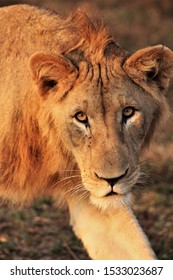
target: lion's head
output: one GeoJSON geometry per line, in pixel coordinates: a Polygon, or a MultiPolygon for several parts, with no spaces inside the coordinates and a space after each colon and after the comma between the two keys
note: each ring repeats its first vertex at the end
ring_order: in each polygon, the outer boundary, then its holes
{"type": "Polygon", "coordinates": [[[88,39],[81,41],[81,45],[61,55],[51,54],[42,52],[33,54],[30,59],[31,72],[44,106],[50,108],[50,112],[59,136],[62,140],[64,148],[72,154],[79,167],[84,188],[90,196],[93,203],[102,208],[119,203],[126,203],[130,200],[132,187],[137,183],[140,174],[139,161],[139,155],[142,147],[148,143],[162,114],[166,113],[167,107],[165,95],[172,72],[173,60],[173,53],[167,48],[160,45],[143,49],[131,55],[124,54],[103,30],[89,30],[88,39]],[[97,32],[97,36],[93,36],[93,32],[97,32]]]}

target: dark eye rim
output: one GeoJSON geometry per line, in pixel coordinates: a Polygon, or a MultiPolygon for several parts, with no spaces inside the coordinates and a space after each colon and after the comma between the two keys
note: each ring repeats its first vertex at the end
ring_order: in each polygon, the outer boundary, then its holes
{"type": "Polygon", "coordinates": [[[122,115],[123,119],[127,120],[128,119],[132,117],[132,115],[133,117],[136,111],[136,108],[132,106],[129,106],[125,107],[122,111],[122,115]],[[127,115],[125,114],[125,110],[127,110],[128,109],[132,110],[131,114],[127,115]]]}
{"type": "Polygon", "coordinates": [[[82,111],[78,111],[74,116],[75,119],[79,122],[84,124],[88,124],[88,119],[87,115],[83,112],[82,111]],[[82,120],[81,120],[77,117],[79,114],[83,114],[86,115],[86,119],[82,120]]]}

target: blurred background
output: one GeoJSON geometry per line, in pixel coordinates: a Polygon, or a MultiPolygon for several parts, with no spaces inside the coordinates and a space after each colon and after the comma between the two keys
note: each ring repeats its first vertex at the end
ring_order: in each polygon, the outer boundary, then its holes
{"type": "MultiPolygon", "coordinates": [[[[89,259],[81,244],[74,235],[69,225],[69,220],[68,211],[63,209],[57,210],[50,198],[37,201],[30,208],[24,209],[12,209],[5,206],[0,206],[0,259],[89,259]]],[[[100,11],[105,21],[111,29],[115,39],[123,48],[133,51],[150,45],[159,44],[165,45],[173,50],[173,0],[130,0],[94,0],[90,1],[62,0],[21,0],[17,1],[13,0],[0,0],[0,6],[16,4],[30,4],[55,10],[61,14],[68,15],[68,13],[84,3],[91,3],[93,8],[100,11]]],[[[148,178],[145,184],[135,191],[135,197],[134,210],[142,227],[148,236],[159,259],[173,259],[173,113],[156,134],[152,143],[147,151],[141,156],[142,168],[146,173],[148,178]]],[[[170,111],[173,112],[173,83],[172,81],[168,94],[168,101],[170,105],[170,111]]]]}

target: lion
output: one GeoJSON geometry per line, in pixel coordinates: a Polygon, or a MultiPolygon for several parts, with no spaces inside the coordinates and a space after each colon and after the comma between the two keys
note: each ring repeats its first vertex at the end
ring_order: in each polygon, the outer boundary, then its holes
{"type": "Polygon", "coordinates": [[[76,234],[82,241],[91,259],[156,259],[155,255],[146,236],[140,226],[132,210],[132,188],[137,184],[140,177],[139,156],[144,147],[148,145],[158,124],[166,114],[168,107],[165,95],[173,70],[173,52],[168,48],[162,45],[150,46],[132,53],[122,50],[114,40],[109,29],[98,16],[92,17],[80,8],[67,17],[61,17],[57,13],[27,5],[14,5],[0,9],[0,19],[1,25],[0,40],[1,44],[0,53],[0,171],[0,196],[2,200],[20,205],[27,204],[42,196],[51,196],[57,201],[65,201],[68,206],[71,218],[71,224],[76,234]]]}

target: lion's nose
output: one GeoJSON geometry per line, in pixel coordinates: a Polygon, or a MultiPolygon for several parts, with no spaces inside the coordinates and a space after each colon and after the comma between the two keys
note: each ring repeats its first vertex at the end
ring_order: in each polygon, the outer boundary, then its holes
{"type": "Polygon", "coordinates": [[[106,179],[108,178],[101,178],[108,182],[108,184],[112,187],[120,180],[118,179],[122,176],[113,178],[106,179]]]}
{"type": "Polygon", "coordinates": [[[108,184],[112,187],[120,180],[124,177],[125,177],[128,171],[128,167],[125,172],[119,176],[118,177],[110,178],[101,177],[96,174],[96,176],[100,179],[107,181],[108,184]]]}

